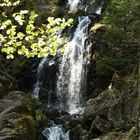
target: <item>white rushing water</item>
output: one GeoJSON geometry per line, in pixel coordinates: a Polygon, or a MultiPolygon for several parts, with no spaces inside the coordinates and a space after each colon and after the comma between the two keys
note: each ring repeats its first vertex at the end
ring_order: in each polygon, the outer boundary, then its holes
{"type": "Polygon", "coordinates": [[[85,42],[88,36],[88,26],[90,22],[90,20],[87,16],[85,17],[79,17],[79,23],[74,35],[73,39],[68,43],[65,51],[63,57],[62,63],[60,67],[60,74],[58,80],[57,89],[58,95],[60,98],[60,108],[64,110],[69,112],[70,114],[74,114],[79,112],[81,108],[81,89],[83,85],[81,84],[84,82],[83,79],[85,73],[84,69],[84,65],[86,62],[86,57],[84,56],[85,52],[85,42]]]}
{"type": "Polygon", "coordinates": [[[68,90],[68,100],[67,105],[68,103],[68,110],[70,114],[78,113],[79,109],[80,111],[81,103],[81,87],[83,86],[82,83],[82,77],[86,76],[85,75],[84,68],[84,64],[86,63],[86,59],[84,55],[85,53],[85,42],[87,38],[88,32],[88,26],[90,22],[90,19],[87,17],[79,17],[79,23],[73,38],[68,44],[67,50],[65,50],[69,52],[69,54],[70,55],[66,56],[70,58],[70,74],[68,90]]]}
{"type": "Polygon", "coordinates": [[[70,11],[76,10],[78,5],[79,5],[80,1],[81,0],[68,0],[68,3],[70,7],[70,11]]]}
{"type": "Polygon", "coordinates": [[[43,72],[44,64],[45,64],[47,60],[47,56],[45,56],[45,58],[44,56],[39,64],[37,71],[37,80],[34,86],[34,90],[33,93],[36,98],[38,98],[40,89],[42,84],[42,77],[44,73],[43,72]]]}
{"type": "Polygon", "coordinates": [[[101,15],[104,2],[105,1],[102,1],[100,6],[96,8],[95,12],[97,15],[101,15]]]}
{"type": "Polygon", "coordinates": [[[95,12],[97,15],[101,15],[102,9],[102,7],[98,7],[95,12]]]}
{"type": "MultiPolygon", "coordinates": [[[[60,109],[70,113],[70,114],[74,114],[79,113],[79,112],[82,108],[81,103],[81,89],[82,89],[84,85],[83,86],[85,75],[85,71],[84,66],[86,63],[86,56],[85,58],[86,52],[86,47],[85,43],[88,36],[88,25],[90,24],[90,20],[88,16],[82,17],[82,16],[78,18],[78,25],[76,30],[71,41],[69,42],[68,42],[67,46],[63,55],[62,62],[60,66],[60,72],[58,77],[57,88],[57,92],[59,100],[60,109]]],[[[61,125],[56,125],[49,128],[47,128],[41,133],[49,140],[69,140],[69,134],[68,132],[64,132],[61,125]]],[[[70,6],[70,10],[75,10],[80,2],[80,0],[68,0],[68,2],[70,6]]]]}
{"type": "Polygon", "coordinates": [[[48,140],[69,140],[69,132],[65,133],[63,132],[62,127],[61,125],[55,125],[57,126],[53,126],[49,128],[46,128],[42,133],[47,139],[48,140]]]}

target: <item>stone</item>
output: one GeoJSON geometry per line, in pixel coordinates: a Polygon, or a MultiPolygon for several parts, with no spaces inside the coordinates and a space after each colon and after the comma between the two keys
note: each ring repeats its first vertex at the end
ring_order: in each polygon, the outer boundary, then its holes
{"type": "Polygon", "coordinates": [[[98,115],[102,115],[106,116],[108,112],[109,108],[111,108],[117,104],[118,104],[119,100],[118,95],[117,97],[118,91],[114,89],[115,90],[107,90],[100,94],[98,97],[88,100],[86,104],[87,104],[84,111],[84,119],[87,120],[91,120],[96,119],[94,118],[98,115]]]}
{"type": "Polygon", "coordinates": [[[128,140],[137,140],[139,135],[137,131],[139,116],[139,96],[137,90],[138,86],[137,85],[137,81],[136,77],[133,72],[133,75],[129,75],[122,77],[122,75],[114,74],[117,76],[113,76],[111,86],[106,90],[100,93],[97,97],[89,99],[86,103],[85,109],[84,112],[84,126],[87,130],[91,130],[88,132],[91,134],[91,138],[100,136],[101,135],[105,133],[109,135],[103,137],[99,137],[99,140],[128,140]],[[114,130],[117,130],[117,132],[114,133],[114,130]],[[122,130],[122,132],[118,132],[121,130],[122,130]]]}
{"type": "Polygon", "coordinates": [[[38,92],[39,96],[39,100],[43,103],[44,103],[48,102],[49,96],[49,92],[48,94],[49,90],[48,92],[45,88],[41,87],[39,90],[39,94],[38,92]]]}
{"type": "Polygon", "coordinates": [[[77,125],[81,124],[82,121],[78,118],[71,118],[70,121],[70,125],[72,128],[77,126],[77,125]]]}
{"type": "Polygon", "coordinates": [[[61,117],[57,117],[55,120],[55,124],[65,124],[65,120],[66,121],[64,117],[62,115],[61,117]]]}
{"type": "Polygon", "coordinates": [[[94,35],[96,32],[102,30],[100,31],[104,31],[106,28],[106,26],[107,25],[98,23],[96,24],[92,27],[91,26],[90,32],[93,32],[94,35]]]}
{"type": "Polygon", "coordinates": [[[59,111],[54,107],[50,107],[46,109],[45,109],[44,113],[47,117],[47,118],[51,120],[55,120],[56,118],[60,116],[59,111]]]}
{"type": "Polygon", "coordinates": [[[13,91],[8,93],[7,92],[7,96],[0,100],[0,140],[23,140],[27,139],[30,140],[34,140],[36,136],[36,124],[34,119],[35,117],[34,108],[24,96],[25,93],[20,91],[13,91]]]}
{"type": "Polygon", "coordinates": [[[14,78],[6,72],[1,70],[0,71],[0,140],[23,140],[27,139],[30,140],[34,140],[36,136],[36,130],[35,115],[35,111],[33,106],[32,103],[29,103],[28,99],[25,98],[25,93],[20,91],[18,91],[18,88],[16,79],[14,78]]]}
{"type": "Polygon", "coordinates": [[[36,128],[35,123],[34,118],[28,115],[21,114],[13,112],[11,113],[9,113],[2,116],[0,116],[0,140],[23,140],[27,139],[30,140],[34,140],[36,135],[35,132],[36,134],[35,126],[36,128]]]}
{"type": "Polygon", "coordinates": [[[117,132],[112,132],[108,133],[103,136],[102,136],[97,140],[139,140],[139,135],[138,128],[134,127],[131,128],[125,132],[119,132],[121,131],[117,132]]]}
{"type": "MultiPolygon", "coordinates": [[[[58,124],[65,124],[66,122],[70,121],[71,117],[70,115],[65,115],[58,117],[55,119],[55,123],[58,124]]],[[[69,122],[69,123],[70,123],[71,122],[69,122]]]]}
{"type": "Polygon", "coordinates": [[[69,115],[71,114],[67,112],[62,110],[60,113],[62,115],[69,115]]]}
{"type": "Polygon", "coordinates": [[[9,92],[7,96],[4,97],[4,100],[1,101],[8,100],[13,103],[9,105],[11,106],[7,106],[7,109],[3,109],[6,111],[6,110],[10,110],[11,113],[13,111],[14,112],[26,114],[30,115],[35,117],[34,105],[28,101],[28,100],[25,96],[24,97],[25,93],[21,91],[13,91],[9,92]]]}
{"type": "MultiPolygon", "coordinates": [[[[70,140],[80,140],[86,137],[87,139],[88,132],[87,131],[83,129],[81,125],[78,125],[78,126],[71,129],[69,133],[70,140]]],[[[85,138],[85,140],[86,140],[86,139],[85,138]]]]}

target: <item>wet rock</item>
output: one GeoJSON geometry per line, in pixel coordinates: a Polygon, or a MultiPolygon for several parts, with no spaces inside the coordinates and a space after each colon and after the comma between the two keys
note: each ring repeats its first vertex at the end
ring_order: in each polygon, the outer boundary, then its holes
{"type": "Polygon", "coordinates": [[[68,130],[68,127],[70,129],[76,127],[82,123],[82,119],[80,118],[75,118],[74,116],[68,115],[64,115],[59,117],[58,116],[55,120],[55,123],[58,124],[63,124],[66,130],[68,130]]]}
{"type": "MultiPolygon", "coordinates": [[[[112,135],[112,137],[103,137],[104,139],[109,140],[113,140],[118,139],[122,140],[127,138],[126,136],[128,133],[128,129],[129,131],[132,127],[132,126],[137,128],[139,112],[139,100],[138,102],[139,96],[137,90],[137,80],[136,80],[134,75],[131,75],[123,77],[117,75],[117,79],[115,78],[112,79],[112,85],[107,89],[109,90],[104,91],[95,98],[93,98],[87,101],[84,113],[84,119],[85,123],[84,125],[87,129],[91,130],[91,134],[94,138],[104,133],[111,132],[113,128],[114,129],[119,129],[123,130],[123,134],[122,135],[119,131],[119,135],[116,136],[112,135]]],[[[128,137],[128,139],[132,139],[130,138],[128,137]]],[[[138,140],[136,139],[134,138],[134,140],[138,140]]]]}
{"type": "Polygon", "coordinates": [[[30,140],[34,140],[36,136],[35,131],[36,133],[36,124],[34,120],[34,114],[33,107],[23,95],[24,95],[24,93],[20,91],[13,91],[6,94],[9,94],[0,100],[0,140],[23,140],[27,139],[30,140]]]}
{"type": "Polygon", "coordinates": [[[21,91],[13,91],[9,92],[7,96],[4,97],[4,100],[9,100],[13,102],[10,107],[10,111],[16,112],[20,113],[27,114],[34,117],[35,115],[34,105],[30,102],[29,101],[25,96],[25,93],[21,91]]]}
{"type": "Polygon", "coordinates": [[[66,121],[64,125],[63,126],[67,132],[68,131],[71,129],[72,129],[70,125],[70,121],[66,121]]]}
{"type": "MultiPolygon", "coordinates": [[[[88,132],[86,130],[82,129],[82,126],[81,125],[79,125],[76,127],[70,130],[69,134],[70,140],[82,140],[83,139],[84,140],[83,138],[87,138],[88,132]]],[[[86,139],[85,140],[86,140],[86,139]]]]}
{"type": "Polygon", "coordinates": [[[51,103],[56,101],[57,99],[56,94],[53,92],[55,91],[53,91],[49,89],[49,90],[45,88],[41,87],[43,88],[40,88],[39,93],[39,100],[43,103],[47,103],[51,102],[51,103]]]}
{"type": "Polygon", "coordinates": [[[114,89],[115,90],[107,90],[101,94],[96,98],[91,99],[87,101],[87,104],[84,111],[84,119],[87,120],[91,120],[96,119],[94,118],[98,115],[103,115],[103,116],[107,115],[109,109],[116,105],[119,101],[118,97],[117,94],[118,96],[118,91],[114,89]]]}
{"type": "Polygon", "coordinates": [[[39,100],[43,102],[41,103],[45,103],[48,102],[49,97],[49,93],[48,93],[47,89],[46,89],[42,87],[39,89],[39,94],[38,92],[39,96],[39,100]]]}
{"type": "Polygon", "coordinates": [[[67,112],[62,110],[60,113],[62,115],[69,115],[71,114],[67,112]]]}
{"type": "Polygon", "coordinates": [[[70,120],[70,125],[72,128],[78,126],[80,124],[81,124],[82,121],[78,118],[73,118],[71,119],[70,120]]]}
{"type": "Polygon", "coordinates": [[[36,133],[35,128],[35,122],[33,118],[31,116],[17,113],[13,112],[11,113],[10,113],[2,115],[0,113],[0,140],[23,140],[27,139],[30,140],[34,140],[35,138],[35,134],[36,136],[35,131],[36,133]]]}
{"type": "Polygon", "coordinates": [[[55,120],[56,118],[60,116],[59,111],[54,107],[50,107],[46,109],[45,109],[44,113],[47,117],[47,118],[51,120],[55,120]]]}
{"type": "MultiPolygon", "coordinates": [[[[54,104],[56,101],[56,90],[57,84],[56,86],[57,79],[58,65],[56,61],[57,61],[59,60],[54,60],[55,58],[51,56],[48,56],[46,59],[44,64],[42,68],[39,69],[41,69],[38,75],[39,78],[38,81],[39,82],[41,83],[40,86],[39,98],[41,102],[46,103],[46,102],[49,103],[54,104]]],[[[56,59],[58,59],[57,57],[56,59]]]]}
{"type": "Polygon", "coordinates": [[[55,120],[55,124],[65,124],[65,119],[62,115],[62,117],[57,117],[55,120]]]}
{"type": "Polygon", "coordinates": [[[64,124],[70,120],[70,116],[69,115],[65,115],[63,116],[58,117],[55,119],[55,123],[58,124],[64,124]]]}

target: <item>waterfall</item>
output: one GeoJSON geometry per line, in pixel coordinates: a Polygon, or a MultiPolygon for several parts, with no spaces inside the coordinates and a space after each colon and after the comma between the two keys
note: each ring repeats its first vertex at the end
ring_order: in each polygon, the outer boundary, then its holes
{"type": "Polygon", "coordinates": [[[68,132],[66,133],[63,132],[62,127],[61,125],[55,125],[57,126],[53,126],[49,128],[46,128],[42,133],[47,139],[48,140],[69,140],[69,136],[68,132]]]}
{"type": "Polygon", "coordinates": [[[70,11],[76,10],[78,5],[79,5],[80,1],[81,0],[68,0],[68,3],[70,7],[70,11]]]}
{"type": "Polygon", "coordinates": [[[60,74],[58,82],[57,89],[58,95],[60,98],[61,109],[66,110],[71,114],[78,113],[80,109],[81,105],[81,93],[82,83],[84,83],[83,79],[85,72],[84,65],[86,62],[86,57],[84,56],[86,52],[85,51],[85,42],[88,36],[88,26],[90,22],[90,20],[87,16],[85,17],[79,17],[79,20],[78,18],[79,23],[74,35],[73,39],[67,44],[67,47],[64,53],[62,63],[60,67],[60,74]]]}
{"type": "MultiPolygon", "coordinates": [[[[73,37],[73,39],[69,42],[68,42],[67,46],[63,55],[62,62],[60,66],[60,71],[57,84],[57,94],[60,99],[59,101],[60,109],[70,113],[70,114],[74,114],[79,112],[81,108],[81,89],[83,85],[82,83],[84,83],[83,77],[85,77],[85,71],[84,66],[86,62],[86,56],[85,58],[86,52],[86,47],[85,43],[88,36],[88,26],[90,23],[90,19],[86,16],[82,16],[78,18],[78,25],[73,37]]],[[[47,128],[43,131],[43,135],[49,140],[69,140],[69,137],[68,132],[64,133],[61,125],[56,125],[49,128],[47,128]]],[[[68,2],[70,6],[70,10],[75,10],[78,5],[80,2],[80,0],[69,0],[68,2]]]]}
{"type": "MultiPolygon", "coordinates": [[[[86,55],[87,57],[86,46],[86,41],[88,37],[88,27],[91,21],[90,20],[88,16],[82,16],[78,17],[78,24],[72,39],[67,44],[67,46],[63,55],[62,61],[59,68],[59,72],[57,84],[57,95],[59,100],[57,105],[61,108],[59,109],[65,111],[71,114],[75,114],[79,113],[82,109],[82,94],[86,80],[86,74],[85,67],[87,60],[86,55]]],[[[47,128],[41,133],[49,140],[69,140],[69,134],[68,132],[64,132],[62,128],[62,125],[53,125],[52,127],[48,128],[47,128]]],[[[79,0],[68,0],[68,3],[70,7],[70,10],[76,10],[77,6],[79,5],[81,1],[79,0]]]]}
{"type": "MultiPolygon", "coordinates": [[[[88,16],[80,16],[78,19],[78,25],[73,37],[73,39],[69,42],[68,43],[65,51],[63,57],[62,62],[60,66],[60,72],[57,85],[57,92],[59,99],[60,109],[67,111],[71,114],[73,114],[78,113],[81,109],[81,89],[83,88],[85,80],[85,70],[84,66],[86,62],[86,56],[85,58],[86,52],[86,45],[85,45],[87,37],[88,37],[88,25],[90,24],[90,20],[88,16]]],[[[80,2],[80,0],[69,0],[68,3],[70,6],[70,10],[76,10],[77,7],[80,2]]]]}

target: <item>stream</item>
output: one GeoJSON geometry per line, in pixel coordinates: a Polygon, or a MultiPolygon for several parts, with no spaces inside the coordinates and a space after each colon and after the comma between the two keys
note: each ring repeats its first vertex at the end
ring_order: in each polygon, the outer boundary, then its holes
{"type": "MultiPolygon", "coordinates": [[[[62,61],[59,67],[59,73],[57,83],[57,98],[59,99],[57,104],[59,109],[61,111],[69,113],[70,115],[79,114],[83,111],[83,103],[82,92],[80,92],[87,88],[86,87],[86,68],[85,68],[87,61],[87,51],[86,41],[88,37],[88,28],[91,21],[88,16],[79,16],[78,19],[78,24],[73,36],[73,37],[68,43],[62,58],[62,61]]],[[[48,140],[69,140],[69,131],[64,131],[62,125],[58,125],[54,124],[49,128],[44,129],[42,133],[47,139],[48,140]]],[[[45,63],[47,63],[47,57],[44,57],[40,63],[38,69],[38,76],[37,81],[35,85],[34,92],[35,96],[37,97],[39,93],[40,87],[42,84],[41,79],[43,68],[45,63]]],[[[82,4],[83,3],[79,0],[68,0],[69,10],[72,11],[76,10],[78,6],[82,4]]],[[[101,12],[101,8],[96,9],[96,14],[100,14],[101,12]]]]}

